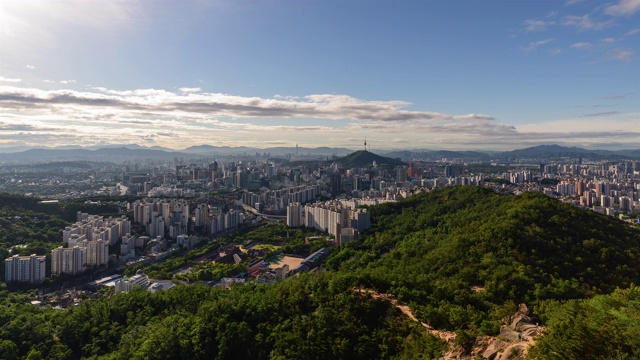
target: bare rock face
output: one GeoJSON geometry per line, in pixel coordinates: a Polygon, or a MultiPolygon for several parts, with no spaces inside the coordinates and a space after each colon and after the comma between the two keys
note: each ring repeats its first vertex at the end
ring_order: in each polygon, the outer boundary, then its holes
{"type": "Polygon", "coordinates": [[[522,303],[517,307],[519,308],[518,313],[526,316],[530,316],[532,315],[532,311],[530,307],[527,305],[523,303],[522,303]]]}
{"type": "Polygon", "coordinates": [[[501,354],[494,359],[496,360],[512,360],[521,358],[525,354],[526,350],[529,345],[525,343],[519,343],[515,344],[512,344],[503,349],[501,354]]]}
{"type": "Polygon", "coordinates": [[[496,337],[491,337],[487,343],[487,347],[481,354],[485,359],[493,360],[500,355],[500,351],[506,347],[510,344],[510,342],[502,340],[496,337]]]}
{"type": "Polygon", "coordinates": [[[532,335],[530,330],[537,327],[539,320],[533,313],[530,307],[523,303],[519,305],[519,310],[513,315],[503,319],[503,323],[509,324],[508,328],[515,332],[522,333],[525,329],[530,333],[529,336],[533,336],[532,335]]]}
{"type": "Polygon", "coordinates": [[[539,326],[530,324],[524,324],[520,326],[520,334],[521,332],[523,338],[530,338],[536,336],[541,335],[539,326]]]}
{"type": "Polygon", "coordinates": [[[533,313],[531,308],[525,304],[520,304],[517,312],[510,316],[505,317],[502,321],[504,325],[501,326],[499,335],[494,337],[488,336],[478,337],[475,342],[470,353],[462,354],[463,351],[450,352],[442,359],[473,359],[479,356],[489,360],[512,360],[525,358],[529,347],[535,343],[534,338],[542,335],[542,328],[538,326],[539,320],[533,313]]]}
{"type": "Polygon", "coordinates": [[[513,328],[512,327],[503,325],[504,326],[501,326],[499,338],[505,339],[509,341],[510,342],[514,342],[520,340],[520,333],[513,328]]]}

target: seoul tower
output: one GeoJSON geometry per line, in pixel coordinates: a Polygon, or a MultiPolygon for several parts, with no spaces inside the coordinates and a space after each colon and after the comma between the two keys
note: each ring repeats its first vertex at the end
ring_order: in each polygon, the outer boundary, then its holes
{"type": "Polygon", "coordinates": [[[367,147],[366,138],[365,136],[364,145],[364,151],[367,151],[367,147]]]}

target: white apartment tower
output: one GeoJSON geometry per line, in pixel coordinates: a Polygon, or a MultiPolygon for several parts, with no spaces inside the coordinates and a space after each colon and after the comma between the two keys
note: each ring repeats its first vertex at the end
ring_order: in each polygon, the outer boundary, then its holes
{"type": "Polygon", "coordinates": [[[109,242],[105,240],[99,239],[100,240],[89,241],[85,241],[80,244],[79,247],[87,249],[87,255],[86,260],[87,265],[92,266],[99,266],[108,264],[109,248],[109,242]]]}
{"type": "Polygon", "coordinates": [[[628,196],[622,196],[619,198],[620,206],[620,211],[623,212],[632,212],[633,202],[628,196]]]}
{"type": "Polygon", "coordinates": [[[5,282],[10,282],[14,281],[18,282],[39,283],[45,279],[46,267],[46,256],[37,256],[33,254],[29,256],[21,256],[15,255],[9,258],[5,259],[5,282]]]}
{"type": "Polygon", "coordinates": [[[303,209],[302,205],[298,202],[292,202],[287,207],[287,217],[286,219],[288,227],[299,227],[303,225],[303,209]]]}
{"type": "Polygon", "coordinates": [[[52,250],[51,259],[51,273],[53,277],[62,274],[69,274],[74,275],[82,272],[85,270],[87,263],[87,248],[82,248],[78,246],[66,249],[61,246],[52,250]]]}

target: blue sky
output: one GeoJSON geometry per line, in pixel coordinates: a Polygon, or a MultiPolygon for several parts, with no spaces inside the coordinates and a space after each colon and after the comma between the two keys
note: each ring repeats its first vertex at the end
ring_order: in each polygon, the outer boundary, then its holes
{"type": "Polygon", "coordinates": [[[640,147],[640,0],[588,1],[348,1],[7,1],[0,2],[0,147],[117,144],[157,145],[174,148],[205,144],[221,146],[334,146],[359,148],[365,135],[374,148],[509,149],[552,143],[573,146],[614,149],[640,147]]]}

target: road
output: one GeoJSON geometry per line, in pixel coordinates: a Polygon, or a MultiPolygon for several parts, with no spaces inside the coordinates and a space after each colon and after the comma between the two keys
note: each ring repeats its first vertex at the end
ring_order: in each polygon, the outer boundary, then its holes
{"type": "Polygon", "coordinates": [[[265,214],[261,213],[253,207],[249,206],[250,205],[243,204],[243,207],[245,210],[250,212],[257,216],[260,216],[267,219],[277,220],[278,219],[286,219],[286,216],[280,215],[275,215],[265,214]]]}

